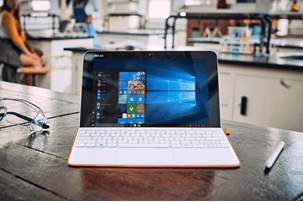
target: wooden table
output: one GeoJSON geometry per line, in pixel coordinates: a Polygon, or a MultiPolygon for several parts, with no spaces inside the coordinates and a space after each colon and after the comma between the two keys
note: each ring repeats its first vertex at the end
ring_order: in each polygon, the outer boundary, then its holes
{"type": "Polygon", "coordinates": [[[223,128],[229,129],[231,135],[228,137],[242,163],[240,168],[229,169],[203,168],[106,168],[72,167],[68,166],[67,161],[79,123],[79,115],[80,97],[76,95],[59,93],[44,89],[16,84],[0,82],[0,95],[6,97],[15,97],[27,99],[37,104],[44,110],[49,122],[50,128],[42,133],[31,136],[18,126],[8,125],[0,127],[0,200],[177,200],[290,200],[303,200],[303,133],[257,126],[229,121],[223,121],[223,128]],[[271,170],[265,174],[265,162],[275,148],[282,139],[286,144],[284,150],[271,170]]]}

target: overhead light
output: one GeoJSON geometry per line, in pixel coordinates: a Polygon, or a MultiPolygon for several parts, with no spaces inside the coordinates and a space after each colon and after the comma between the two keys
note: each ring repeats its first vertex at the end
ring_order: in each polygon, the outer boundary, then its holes
{"type": "Polygon", "coordinates": [[[180,12],[180,16],[184,17],[185,16],[187,15],[186,12],[180,12]]]}
{"type": "Polygon", "coordinates": [[[50,1],[44,1],[46,0],[42,1],[39,1],[35,0],[31,2],[32,7],[34,11],[45,11],[50,9],[50,1]]]}
{"type": "Polygon", "coordinates": [[[200,0],[185,0],[185,3],[183,3],[187,6],[201,5],[201,4],[200,0]]]}

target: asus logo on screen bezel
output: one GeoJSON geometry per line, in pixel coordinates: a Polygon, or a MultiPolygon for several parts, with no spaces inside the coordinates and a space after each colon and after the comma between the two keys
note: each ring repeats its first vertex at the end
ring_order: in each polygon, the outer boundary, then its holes
{"type": "Polygon", "coordinates": [[[94,57],[104,57],[103,53],[102,55],[94,55],[94,57]]]}

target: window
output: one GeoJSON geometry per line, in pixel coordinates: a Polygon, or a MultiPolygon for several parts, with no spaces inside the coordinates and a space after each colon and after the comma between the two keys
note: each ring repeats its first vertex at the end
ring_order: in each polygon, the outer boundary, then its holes
{"type": "Polygon", "coordinates": [[[194,105],[196,104],[196,98],[195,93],[196,95],[195,84],[195,78],[193,77],[188,76],[184,79],[170,79],[170,80],[159,78],[149,78],[150,84],[149,96],[156,98],[152,101],[150,102],[154,102],[161,103],[159,102],[168,103],[166,102],[173,103],[190,103],[194,105]]]}
{"type": "Polygon", "coordinates": [[[153,18],[164,19],[170,16],[170,7],[171,3],[170,0],[151,0],[149,1],[148,10],[148,16],[149,18],[153,18]]]}
{"type": "Polygon", "coordinates": [[[46,0],[42,1],[35,0],[31,2],[32,7],[34,11],[45,11],[50,10],[50,1],[44,1],[46,0]]]}
{"type": "Polygon", "coordinates": [[[195,85],[194,81],[186,81],[179,79],[179,82],[178,80],[174,81],[167,81],[169,88],[167,92],[168,92],[168,98],[167,102],[175,102],[179,103],[194,102],[195,104],[195,85]]]}
{"type": "Polygon", "coordinates": [[[199,0],[185,0],[185,3],[183,3],[187,6],[201,5],[201,1],[199,0]]]}
{"type": "MultiPolygon", "coordinates": [[[[31,3],[31,5],[34,11],[45,11],[50,10],[50,6],[51,4],[49,0],[33,0],[31,3]]],[[[0,7],[2,6],[4,1],[2,0],[0,0],[0,7]]],[[[21,4],[21,1],[18,2],[21,4]]]]}

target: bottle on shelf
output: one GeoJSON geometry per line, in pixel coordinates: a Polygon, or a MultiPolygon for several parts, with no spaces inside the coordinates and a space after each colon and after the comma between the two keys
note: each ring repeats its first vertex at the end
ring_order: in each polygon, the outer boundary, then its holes
{"type": "Polygon", "coordinates": [[[225,8],[229,8],[229,6],[226,2],[226,0],[218,0],[217,3],[217,8],[220,9],[225,8]]]}

